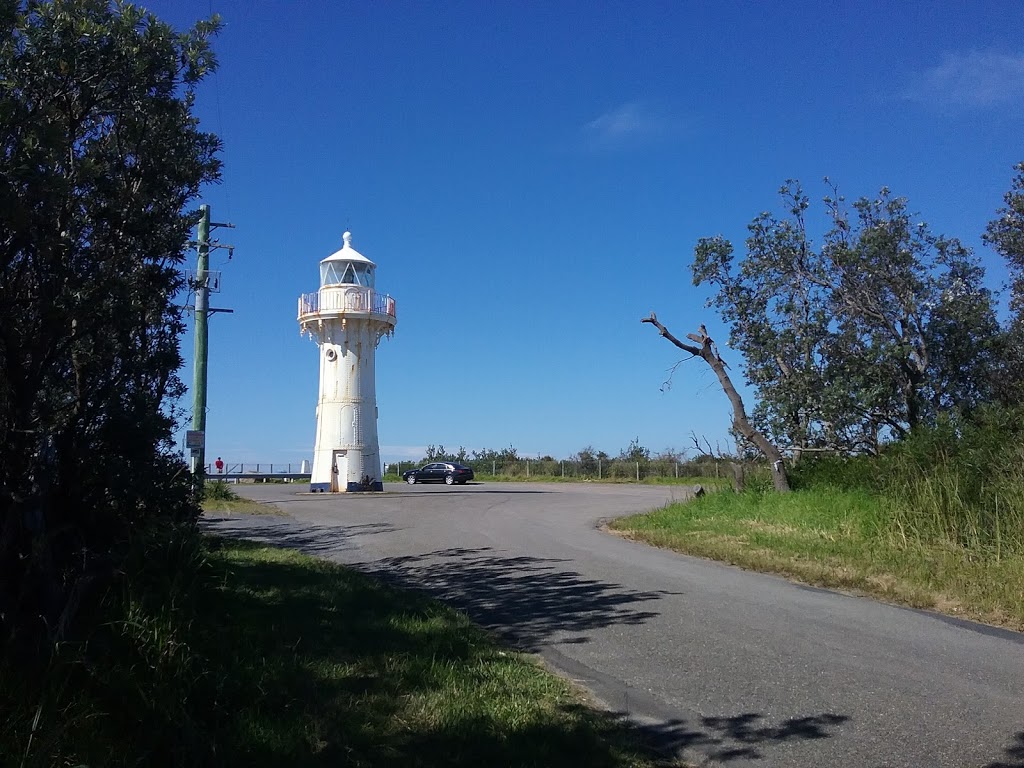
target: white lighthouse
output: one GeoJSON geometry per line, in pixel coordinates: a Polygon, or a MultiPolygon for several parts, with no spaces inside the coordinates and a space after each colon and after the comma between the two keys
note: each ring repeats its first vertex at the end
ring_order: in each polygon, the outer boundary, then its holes
{"type": "Polygon", "coordinates": [[[345,232],[341,249],[320,262],[320,291],[300,296],[298,306],[300,332],[309,334],[320,346],[320,369],[316,435],[310,490],[316,492],[334,492],[382,490],[381,460],[378,441],[375,384],[375,350],[382,337],[393,333],[397,321],[394,299],[375,290],[375,264],[351,247],[351,232],[345,232]]]}

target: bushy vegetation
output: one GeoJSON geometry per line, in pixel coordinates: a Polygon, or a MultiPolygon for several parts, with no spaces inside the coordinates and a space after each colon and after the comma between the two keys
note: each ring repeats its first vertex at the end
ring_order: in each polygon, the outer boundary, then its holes
{"type": "Polygon", "coordinates": [[[862,590],[916,606],[933,608],[1024,629],[1024,415],[1020,410],[990,406],[975,411],[970,418],[950,414],[931,427],[920,427],[904,440],[889,445],[878,455],[806,458],[792,470],[793,493],[775,494],[765,469],[749,473],[743,494],[717,493],[699,500],[615,522],[615,527],[650,543],[763,570],[781,572],[812,583],[862,590]]]}
{"type": "Polygon", "coordinates": [[[204,484],[202,497],[204,502],[211,501],[235,501],[239,499],[238,495],[230,485],[223,481],[213,480],[207,480],[204,484]]]}
{"type": "Polygon", "coordinates": [[[192,91],[214,64],[208,41],[218,25],[211,21],[181,34],[137,7],[98,0],[67,0],[52,3],[16,2],[3,4],[0,61],[0,320],[5,331],[0,350],[0,651],[25,669],[45,668],[54,647],[66,652],[77,630],[120,575],[147,564],[138,552],[194,521],[200,510],[186,468],[173,449],[174,403],[181,394],[179,340],[184,324],[174,296],[184,285],[180,271],[194,218],[187,207],[203,185],[219,178],[218,138],[200,131],[192,112],[192,91]]]}
{"type": "Polygon", "coordinates": [[[1024,556],[1024,423],[1024,411],[992,406],[977,410],[969,419],[953,414],[943,416],[935,427],[922,427],[903,440],[886,447],[878,456],[809,459],[793,470],[794,487],[813,490],[823,488],[866,491],[879,500],[886,535],[897,541],[967,548],[979,557],[1024,556]]]}
{"type": "Polygon", "coordinates": [[[105,594],[89,634],[59,647],[44,678],[25,676],[11,666],[0,667],[0,756],[25,768],[59,765],[276,766],[391,766],[563,765],[650,766],[661,762],[646,755],[626,724],[589,708],[569,685],[518,654],[504,651],[462,615],[420,595],[395,591],[361,574],[293,552],[242,542],[200,538],[190,527],[162,531],[140,545],[122,577],[105,594]]]}
{"type": "Polygon", "coordinates": [[[597,480],[619,482],[710,482],[717,484],[731,482],[733,459],[704,455],[691,459],[686,452],[668,448],[654,455],[635,438],[615,456],[588,446],[563,459],[557,459],[549,455],[532,458],[520,456],[514,445],[500,451],[489,449],[467,451],[463,446],[453,453],[442,446],[428,445],[426,455],[417,462],[388,464],[385,479],[393,481],[399,479],[399,471],[433,462],[458,462],[471,467],[477,477],[508,480],[563,481],[597,480]]]}

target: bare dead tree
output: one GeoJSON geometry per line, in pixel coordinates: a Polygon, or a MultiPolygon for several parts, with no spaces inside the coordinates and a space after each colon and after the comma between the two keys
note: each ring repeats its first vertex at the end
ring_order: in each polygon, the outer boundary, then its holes
{"type": "Polygon", "coordinates": [[[736,493],[742,493],[745,486],[745,480],[743,463],[739,456],[733,457],[727,456],[720,445],[713,449],[708,438],[703,437],[705,447],[701,445],[700,438],[692,431],[691,438],[699,454],[714,459],[717,467],[726,464],[730,467],[733,475],[733,488],[736,493]]]}
{"type": "Polygon", "coordinates": [[[760,451],[769,461],[774,488],[779,492],[790,492],[790,487],[782,454],[777,447],[749,422],[742,399],[731,380],[726,364],[719,354],[716,346],[702,324],[699,329],[699,334],[687,334],[687,338],[696,344],[689,344],[675,337],[656,317],[653,311],[648,318],[644,318],[641,322],[652,324],[662,336],[677,347],[696,357],[702,358],[714,371],[724,392],[733,407],[733,428],[760,451]]]}

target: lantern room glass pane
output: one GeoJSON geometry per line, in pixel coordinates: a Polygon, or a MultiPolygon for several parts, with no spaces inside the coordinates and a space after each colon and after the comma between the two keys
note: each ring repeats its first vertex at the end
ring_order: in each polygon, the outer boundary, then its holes
{"type": "Polygon", "coordinates": [[[328,262],[321,265],[321,285],[325,286],[342,283],[338,262],[328,262]]]}
{"type": "Polygon", "coordinates": [[[344,284],[352,284],[372,288],[374,284],[374,267],[365,264],[342,261],[331,261],[321,265],[321,286],[344,284]]]}
{"type": "Polygon", "coordinates": [[[356,273],[358,282],[361,286],[372,288],[374,284],[374,269],[368,265],[356,265],[356,273]]]}

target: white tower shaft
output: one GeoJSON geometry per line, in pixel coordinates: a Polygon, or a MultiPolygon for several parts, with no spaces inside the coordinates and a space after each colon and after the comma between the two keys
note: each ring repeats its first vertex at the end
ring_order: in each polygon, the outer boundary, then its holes
{"type": "Polygon", "coordinates": [[[372,289],[374,264],[350,247],[350,235],[346,232],[345,247],[321,263],[321,287],[318,292],[300,297],[298,318],[302,332],[310,334],[320,347],[320,370],[316,436],[310,489],[315,492],[336,492],[382,490],[382,467],[378,441],[375,381],[375,350],[381,338],[392,333],[396,323],[395,300],[372,289]]]}
{"type": "Polygon", "coordinates": [[[375,349],[378,338],[376,331],[366,323],[347,322],[343,328],[340,322],[326,323],[319,342],[321,353],[319,396],[317,410],[317,430],[311,483],[315,485],[329,485],[331,490],[358,490],[367,481],[378,483],[381,477],[381,468],[376,421],[375,372],[375,349]]]}

